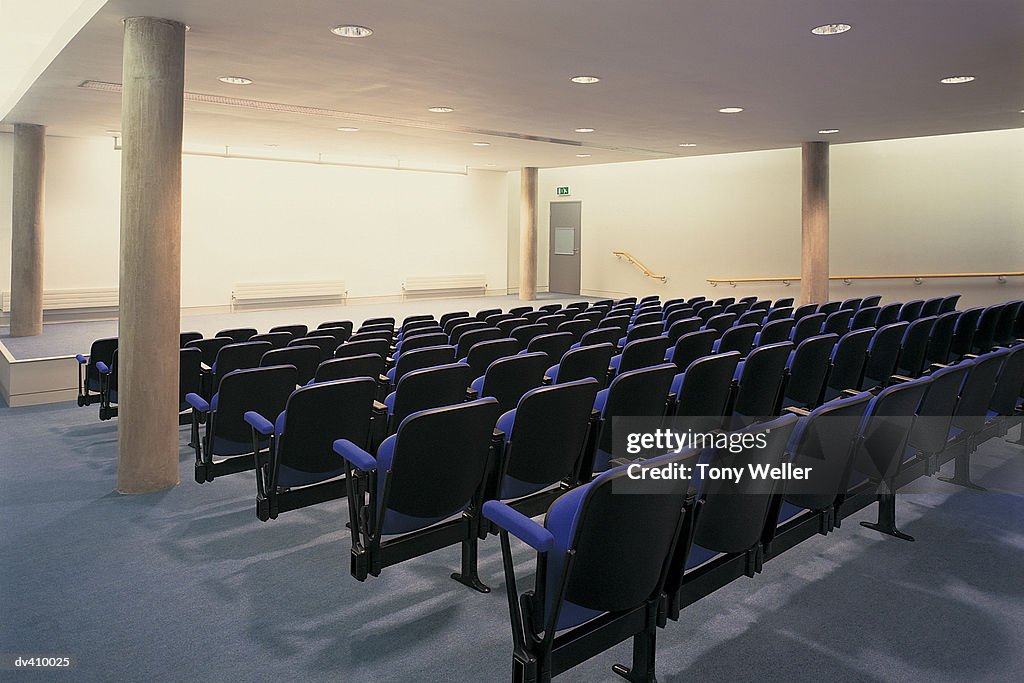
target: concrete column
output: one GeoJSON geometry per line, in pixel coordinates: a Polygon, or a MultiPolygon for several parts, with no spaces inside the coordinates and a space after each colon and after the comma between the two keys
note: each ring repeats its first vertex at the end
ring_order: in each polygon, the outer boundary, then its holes
{"type": "Polygon", "coordinates": [[[800,300],[802,304],[827,302],[829,298],[829,147],[827,142],[805,142],[802,146],[802,248],[800,300]]]}
{"type": "Polygon", "coordinates": [[[43,218],[45,163],[45,126],[19,123],[14,126],[12,219],[11,303],[10,336],[33,336],[42,334],[43,250],[43,218]]]}
{"type": "Polygon", "coordinates": [[[179,482],[178,374],[179,369],[181,169],[185,27],[181,23],[157,18],[135,17],[124,20],[123,58],[120,269],[118,468],[117,490],[123,493],[141,493],[171,487],[179,482]]]}
{"type": "Polygon", "coordinates": [[[534,167],[523,167],[521,173],[520,222],[520,252],[519,299],[525,301],[536,300],[537,262],[538,239],[537,234],[537,187],[538,169],[534,167]]]}

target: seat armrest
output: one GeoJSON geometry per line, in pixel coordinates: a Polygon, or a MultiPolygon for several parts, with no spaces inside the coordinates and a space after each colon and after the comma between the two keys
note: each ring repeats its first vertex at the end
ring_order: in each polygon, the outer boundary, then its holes
{"type": "Polygon", "coordinates": [[[467,388],[466,393],[466,400],[471,401],[476,400],[478,397],[477,391],[471,388],[467,388]]]}
{"type": "Polygon", "coordinates": [[[844,389],[841,393],[842,396],[847,397],[853,397],[858,396],[862,392],[857,390],[851,389],[844,389]]]}
{"type": "Polygon", "coordinates": [[[643,458],[632,459],[623,457],[618,458],[614,458],[609,461],[609,464],[617,467],[622,466],[627,466],[639,460],[643,460],[643,458]]]}
{"type": "Polygon", "coordinates": [[[89,360],[89,356],[81,354],[76,354],[75,358],[79,364],[87,364],[89,360]]]}
{"type": "Polygon", "coordinates": [[[198,394],[191,392],[186,394],[185,400],[192,408],[199,412],[203,412],[205,413],[210,411],[210,404],[198,394]]]}
{"type": "Polygon", "coordinates": [[[889,384],[901,384],[913,381],[913,378],[904,375],[892,374],[889,379],[889,384]]]}
{"type": "Polygon", "coordinates": [[[96,366],[98,373],[102,375],[106,375],[110,374],[111,370],[109,366],[105,363],[101,361],[97,361],[96,366]]]}
{"type": "Polygon", "coordinates": [[[245,421],[255,430],[264,436],[268,436],[274,433],[274,425],[268,420],[256,411],[246,411],[243,416],[245,421]]]}
{"type": "Polygon", "coordinates": [[[373,412],[379,414],[387,414],[387,406],[384,404],[374,399],[372,407],[373,412]]]}
{"type": "Polygon", "coordinates": [[[366,472],[375,471],[377,466],[376,459],[371,455],[348,439],[339,439],[334,442],[333,448],[336,453],[344,458],[356,468],[366,472]]]}
{"type": "Polygon", "coordinates": [[[805,417],[810,415],[811,411],[801,408],[793,406],[785,408],[783,412],[789,413],[795,415],[799,417],[805,417]]]}
{"type": "Polygon", "coordinates": [[[515,536],[526,543],[539,552],[547,552],[553,547],[554,537],[546,528],[500,501],[491,500],[484,503],[482,510],[484,517],[493,522],[499,527],[515,536]]]}
{"type": "Polygon", "coordinates": [[[204,362],[201,362],[200,367],[201,372],[205,373],[209,373],[212,372],[212,368],[204,362]]]}

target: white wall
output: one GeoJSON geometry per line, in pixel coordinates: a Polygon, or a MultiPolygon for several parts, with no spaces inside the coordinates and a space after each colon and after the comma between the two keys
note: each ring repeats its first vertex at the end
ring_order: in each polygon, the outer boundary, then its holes
{"type": "MultiPolygon", "coordinates": [[[[228,305],[232,286],[239,282],[345,279],[351,297],[401,295],[401,283],[407,276],[484,273],[491,292],[506,292],[507,190],[505,173],[477,171],[464,175],[324,166],[308,164],[185,156],[183,162],[182,255],[182,306],[228,305]]],[[[116,287],[118,279],[120,156],[110,141],[51,138],[47,140],[44,289],[116,287]]],[[[0,135],[0,278],[0,288],[7,289],[10,281],[10,229],[11,137],[0,135]]]]}
{"type": "MultiPolygon", "coordinates": [[[[701,294],[711,297],[758,294],[772,297],[799,296],[798,285],[758,284],[711,288],[705,278],[795,276],[800,270],[800,149],[783,150],[540,171],[541,272],[546,274],[549,203],[555,199],[555,186],[570,185],[571,200],[582,200],[582,286],[585,294],[610,295],[661,293],[663,297],[701,294]],[[639,271],[611,255],[612,249],[629,251],[656,273],[670,275],[666,285],[644,277],[639,271]]],[[[1024,129],[937,137],[839,145],[831,147],[831,270],[833,275],[1024,270],[1024,129]]],[[[977,280],[930,280],[919,286],[889,280],[833,286],[833,299],[881,292],[888,299],[905,300],[961,291],[968,306],[1024,296],[1024,283],[1020,277],[1001,285],[992,278],[977,280]]]]}

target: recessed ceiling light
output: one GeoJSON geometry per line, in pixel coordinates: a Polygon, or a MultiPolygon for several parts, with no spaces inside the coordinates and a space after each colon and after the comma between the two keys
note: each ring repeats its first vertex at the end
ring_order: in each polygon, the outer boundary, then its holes
{"type": "Polygon", "coordinates": [[[681,143],[680,142],[679,147],[683,147],[688,148],[695,147],[698,145],[695,143],[681,143]]]}
{"type": "Polygon", "coordinates": [[[588,76],[585,75],[581,76],[575,76],[570,79],[572,82],[580,84],[591,84],[599,82],[601,78],[594,76],[588,76]]]}
{"type": "Polygon", "coordinates": [[[253,80],[245,77],[235,76],[223,76],[217,79],[224,83],[238,85],[245,85],[252,84],[253,80]]]}
{"type": "Polygon", "coordinates": [[[843,23],[834,23],[817,26],[811,29],[811,33],[815,35],[822,35],[824,36],[840,34],[849,31],[852,27],[851,25],[843,23]]]}
{"type": "Polygon", "coordinates": [[[967,83],[975,80],[975,76],[965,75],[959,76],[954,76],[942,78],[939,83],[946,84],[956,84],[967,83]]]}
{"type": "Polygon", "coordinates": [[[719,109],[720,113],[730,114],[743,112],[745,110],[741,107],[727,107],[719,109]]]}
{"type": "Polygon", "coordinates": [[[490,146],[490,143],[486,142],[474,142],[470,144],[474,145],[472,146],[483,147],[490,146]]]}
{"type": "Polygon", "coordinates": [[[373,30],[367,27],[359,25],[336,25],[329,30],[336,35],[346,38],[364,38],[373,34],[373,30]]]}
{"type": "Polygon", "coordinates": [[[581,128],[576,128],[575,131],[577,133],[590,133],[595,132],[594,128],[583,127],[581,128]]]}
{"type": "Polygon", "coordinates": [[[840,129],[822,129],[818,131],[818,134],[823,134],[821,135],[838,133],[840,129]]]}
{"type": "Polygon", "coordinates": [[[444,106],[437,106],[435,107],[430,107],[429,111],[433,113],[450,113],[454,111],[454,109],[450,107],[444,106]]]}
{"type": "Polygon", "coordinates": [[[356,132],[360,129],[356,127],[345,126],[337,127],[336,130],[342,132],[356,132]]]}
{"type": "Polygon", "coordinates": [[[585,154],[576,154],[575,156],[578,158],[586,158],[591,157],[591,154],[587,154],[583,153],[585,154]]]}

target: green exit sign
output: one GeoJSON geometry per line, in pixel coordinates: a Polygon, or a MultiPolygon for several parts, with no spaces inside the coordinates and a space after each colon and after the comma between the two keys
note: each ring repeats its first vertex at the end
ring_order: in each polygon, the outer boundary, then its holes
{"type": "Polygon", "coordinates": [[[560,186],[556,188],[556,196],[570,196],[570,186],[560,186]]]}

